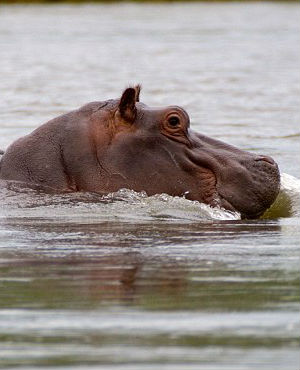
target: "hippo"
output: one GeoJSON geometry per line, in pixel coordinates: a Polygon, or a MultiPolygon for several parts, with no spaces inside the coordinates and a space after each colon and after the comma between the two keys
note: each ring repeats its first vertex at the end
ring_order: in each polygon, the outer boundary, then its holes
{"type": "Polygon", "coordinates": [[[139,192],[144,191],[149,196],[163,193],[186,198],[231,211],[238,211],[242,218],[252,219],[261,216],[277,197],[280,185],[280,176],[277,164],[270,156],[253,154],[191,130],[189,116],[185,110],[177,105],[160,108],[147,106],[139,100],[141,87],[138,85],[124,89],[121,98],[88,103],[80,108],[53,119],[42,125],[29,134],[17,140],[9,146],[3,155],[0,164],[0,179],[38,185],[47,191],[55,193],[74,192],[95,192],[103,195],[125,188],[139,192]]]}

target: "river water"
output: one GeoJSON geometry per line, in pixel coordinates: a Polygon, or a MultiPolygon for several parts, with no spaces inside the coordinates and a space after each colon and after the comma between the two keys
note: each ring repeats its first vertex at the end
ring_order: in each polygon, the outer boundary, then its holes
{"type": "Polygon", "coordinates": [[[282,176],[282,189],[277,202],[261,220],[241,221],[238,215],[179,198],[162,195],[151,197],[126,190],[102,198],[96,194],[46,195],[33,190],[21,190],[14,187],[0,190],[0,367],[19,368],[103,369],[242,370],[299,370],[300,299],[299,294],[300,185],[299,42],[299,5],[279,3],[178,4],[147,4],[20,6],[0,6],[0,148],[5,149],[15,139],[31,131],[41,123],[90,101],[117,98],[130,83],[143,83],[142,101],[150,105],[178,104],[190,113],[193,129],[248,150],[273,156],[280,165],[282,176]]]}

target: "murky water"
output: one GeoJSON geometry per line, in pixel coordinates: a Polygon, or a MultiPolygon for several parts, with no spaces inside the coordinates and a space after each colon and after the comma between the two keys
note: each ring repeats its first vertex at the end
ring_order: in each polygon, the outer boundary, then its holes
{"type": "Polygon", "coordinates": [[[46,195],[34,190],[21,190],[13,186],[0,192],[0,367],[84,369],[163,369],[244,370],[257,369],[280,370],[299,370],[299,307],[300,170],[299,58],[299,4],[248,4],[223,4],[111,5],[65,6],[0,6],[0,148],[6,148],[12,141],[53,117],[90,101],[117,97],[128,83],[141,82],[144,86],[142,100],[151,105],[177,104],[184,106],[191,115],[193,128],[248,150],[273,156],[279,164],[282,172],[282,190],[274,207],[260,220],[242,221],[234,214],[182,199],[162,195],[151,197],[124,190],[103,198],[94,194],[46,195]]]}

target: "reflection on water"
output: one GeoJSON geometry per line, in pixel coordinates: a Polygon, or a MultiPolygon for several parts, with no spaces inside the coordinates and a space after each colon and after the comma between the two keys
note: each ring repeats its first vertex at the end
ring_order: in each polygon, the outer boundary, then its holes
{"type": "Polygon", "coordinates": [[[9,294],[1,303],[1,307],[31,307],[33,296],[36,308],[69,308],[75,309],[92,308],[113,304],[126,305],[148,309],[171,309],[235,310],[267,308],[284,305],[289,291],[294,292],[287,302],[297,302],[298,296],[297,289],[299,281],[297,277],[298,263],[297,251],[294,245],[283,250],[278,239],[282,229],[275,223],[257,225],[242,223],[233,225],[225,223],[206,225],[183,226],[179,224],[140,224],[138,228],[118,223],[100,224],[48,224],[42,225],[26,224],[26,230],[30,230],[31,238],[18,226],[17,230],[30,246],[27,251],[15,232],[16,226],[6,226],[11,238],[14,234],[15,244],[21,251],[16,252],[9,249],[2,253],[4,266],[9,261],[14,263],[9,268],[11,278],[5,278],[9,294]],[[240,246],[232,246],[238,233],[240,246]],[[277,246],[269,247],[270,240],[277,241],[277,246]],[[253,247],[255,240],[259,241],[259,247],[253,247]],[[288,263],[289,272],[283,271],[288,263]],[[255,261],[260,261],[261,265],[257,267],[255,261]],[[251,256],[252,262],[246,261],[251,256]]]}
{"type": "Polygon", "coordinates": [[[209,362],[207,369],[226,367],[238,370],[254,367],[253,357],[275,369],[282,369],[288,362],[295,370],[298,363],[299,329],[299,251],[298,242],[300,235],[298,218],[254,221],[191,221],[179,219],[144,220],[137,223],[127,220],[101,220],[91,206],[89,219],[79,213],[77,217],[59,216],[45,213],[39,217],[2,217],[0,224],[0,246],[1,250],[0,271],[1,296],[0,307],[0,339],[2,346],[1,365],[18,365],[23,364],[72,366],[80,364],[116,364],[130,364],[129,368],[144,368],[147,364],[153,369],[157,363],[167,363],[182,369],[209,362]],[[250,362],[245,362],[245,355],[250,362]]]}
{"type": "Polygon", "coordinates": [[[25,190],[14,184],[0,186],[0,367],[21,368],[103,369],[238,370],[299,370],[299,241],[300,237],[299,200],[299,84],[297,41],[299,37],[298,4],[228,4],[111,5],[0,7],[0,51],[1,87],[5,92],[0,100],[0,149],[46,120],[95,99],[116,98],[129,82],[140,82],[144,85],[143,100],[152,105],[181,104],[191,113],[193,128],[246,149],[274,156],[283,171],[292,175],[282,174],[282,189],[276,203],[260,220],[241,221],[239,215],[178,198],[162,195],[151,197],[124,190],[103,198],[96,194],[47,195],[35,188],[25,190]]]}

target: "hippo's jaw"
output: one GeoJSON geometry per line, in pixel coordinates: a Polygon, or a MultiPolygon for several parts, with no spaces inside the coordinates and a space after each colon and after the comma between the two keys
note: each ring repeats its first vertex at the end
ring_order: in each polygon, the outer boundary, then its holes
{"type": "MultiPolygon", "coordinates": [[[[194,193],[189,191],[185,193],[186,198],[192,200],[197,200],[201,202],[209,205],[212,207],[218,207],[233,212],[237,212],[241,213],[238,207],[232,205],[229,200],[225,199],[217,189],[217,178],[215,174],[211,170],[202,168],[200,172],[203,174],[205,171],[208,175],[204,180],[203,175],[199,178],[200,176],[196,179],[199,180],[198,184],[199,192],[194,193]]],[[[247,218],[244,214],[242,218],[247,218]]]]}
{"type": "Polygon", "coordinates": [[[230,210],[230,208],[236,210],[241,213],[241,217],[251,219],[257,218],[263,214],[272,204],[275,200],[280,190],[280,174],[278,166],[271,158],[263,156],[253,156],[253,160],[251,157],[245,163],[242,173],[240,172],[240,168],[236,169],[233,167],[229,172],[232,172],[229,175],[237,177],[228,183],[228,177],[221,174],[217,182],[217,190],[221,202],[221,206],[230,210]],[[235,176],[234,174],[234,170],[238,170],[235,176]]]}
{"type": "MultiPolygon", "coordinates": [[[[240,192],[240,186],[234,187],[231,182],[230,184],[222,183],[215,174],[209,184],[201,182],[202,192],[203,190],[203,185],[205,190],[204,196],[201,201],[213,207],[220,207],[233,212],[240,212],[242,219],[254,219],[260,217],[271,205],[275,200],[279,192],[280,186],[280,178],[279,171],[274,170],[274,176],[275,180],[265,179],[266,186],[261,190],[255,181],[249,182],[248,186],[245,187],[243,192],[240,192]]],[[[241,183],[245,182],[242,178],[241,183]]]]}

